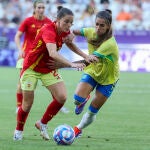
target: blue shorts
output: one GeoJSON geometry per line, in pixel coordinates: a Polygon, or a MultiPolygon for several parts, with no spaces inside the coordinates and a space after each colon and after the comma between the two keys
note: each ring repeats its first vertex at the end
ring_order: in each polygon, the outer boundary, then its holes
{"type": "Polygon", "coordinates": [[[96,90],[97,90],[101,93],[106,97],[108,97],[106,98],[110,97],[116,84],[117,83],[113,84],[106,85],[102,85],[98,83],[96,83],[98,82],[94,80],[91,76],[87,74],[83,74],[81,79],[80,82],[85,82],[90,84],[93,88],[93,89],[96,88],[96,90]]]}

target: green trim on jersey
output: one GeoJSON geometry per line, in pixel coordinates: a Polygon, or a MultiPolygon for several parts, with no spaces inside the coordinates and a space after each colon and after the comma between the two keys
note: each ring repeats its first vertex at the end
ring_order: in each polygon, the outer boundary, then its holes
{"type": "Polygon", "coordinates": [[[112,56],[110,55],[106,56],[98,53],[96,52],[97,51],[93,52],[93,54],[100,58],[105,58],[105,57],[109,59],[113,62],[112,56]]]}
{"type": "MultiPolygon", "coordinates": [[[[84,71],[87,75],[88,74],[95,80],[100,84],[105,85],[112,84],[116,82],[118,80],[119,76],[119,62],[118,64],[119,58],[119,52],[116,40],[115,41],[115,37],[112,37],[102,43],[99,47],[95,47],[95,46],[89,43],[88,44],[88,53],[96,55],[99,59],[99,62],[97,63],[92,63],[85,68],[84,71]]],[[[92,39],[96,39],[97,37],[97,35],[95,31],[95,28],[83,28],[83,29],[79,31],[81,32],[82,36],[86,37],[87,41],[92,39]]]]}
{"type": "Polygon", "coordinates": [[[80,31],[80,32],[82,36],[84,36],[84,32],[82,28],[80,31]]]}

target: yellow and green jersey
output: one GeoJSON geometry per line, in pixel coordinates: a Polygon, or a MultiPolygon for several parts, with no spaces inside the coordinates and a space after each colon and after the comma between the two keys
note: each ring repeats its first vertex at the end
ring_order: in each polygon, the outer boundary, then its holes
{"type": "MultiPolygon", "coordinates": [[[[84,71],[85,73],[90,75],[95,80],[100,84],[105,85],[112,84],[116,82],[118,80],[119,76],[119,51],[115,37],[112,37],[105,41],[97,48],[88,42],[88,50],[89,54],[93,54],[97,56],[99,58],[99,62],[97,63],[92,63],[85,68],[84,71]]],[[[84,28],[82,29],[81,30],[82,36],[86,37],[88,39],[86,40],[94,39],[98,36],[97,35],[95,31],[95,28],[84,28]]]]}

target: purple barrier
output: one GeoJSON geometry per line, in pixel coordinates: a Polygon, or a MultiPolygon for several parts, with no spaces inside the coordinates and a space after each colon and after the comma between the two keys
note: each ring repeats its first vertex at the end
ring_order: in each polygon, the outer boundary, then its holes
{"type": "MultiPolygon", "coordinates": [[[[115,31],[114,34],[116,39],[118,43],[131,44],[150,44],[150,31],[115,31]]],[[[85,38],[84,38],[80,36],[81,37],[78,37],[74,40],[77,42],[85,42],[85,38]]]]}
{"type": "Polygon", "coordinates": [[[120,70],[123,71],[133,71],[146,72],[150,72],[150,44],[144,45],[146,44],[139,45],[141,44],[138,44],[132,45],[132,47],[128,44],[129,45],[121,44],[123,45],[119,45],[120,49],[121,49],[119,53],[119,58],[120,70]],[[125,47],[122,49],[126,48],[126,50],[122,50],[121,47],[125,47]]]}
{"type": "Polygon", "coordinates": [[[135,43],[138,44],[150,44],[150,31],[116,31],[115,34],[116,39],[118,43],[122,43],[126,44],[124,43],[131,44],[135,43]]]}

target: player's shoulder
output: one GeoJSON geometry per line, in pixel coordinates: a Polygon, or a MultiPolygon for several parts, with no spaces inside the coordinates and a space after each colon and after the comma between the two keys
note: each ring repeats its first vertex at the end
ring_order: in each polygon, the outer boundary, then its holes
{"type": "Polygon", "coordinates": [[[117,43],[115,37],[113,36],[109,38],[106,42],[110,44],[116,44],[117,43]]]}
{"type": "Polygon", "coordinates": [[[102,45],[104,46],[104,45],[109,48],[111,47],[112,48],[110,49],[115,48],[113,49],[118,48],[118,45],[114,36],[111,37],[107,40],[105,42],[104,41],[102,45]]]}
{"type": "Polygon", "coordinates": [[[24,19],[22,23],[26,24],[30,24],[29,25],[35,21],[33,20],[35,20],[33,16],[29,17],[28,17],[24,19]]]}
{"type": "Polygon", "coordinates": [[[50,23],[45,23],[43,26],[43,28],[46,28],[50,30],[56,29],[55,28],[52,22],[48,22],[50,23]]]}
{"type": "Polygon", "coordinates": [[[89,33],[94,33],[95,31],[96,30],[92,27],[85,27],[87,28],[83,28],[82,27],[81,32],[88,34],[89,33]]]}
{"type": "Polygon", "coordinates": [[[55,29],[55,25],[54,27],[53,23],[47,23],[49,24],[44,24],[42,28],[40,29],[44,32],[46,32],[49,33],[47,32],[56,33],[55,29]]]}
{"type": "Polygon", "coordinates": [[[52,23],[52,20],[46,16],[45,16],[44,20],[48,21],[48,22],[52,23]]]}
{"type": "Polygon", "coordinates": [[[95,32],[95,28],[93,27],[87,27],[85,28],[82,29],[88,32],[95,32]]]}
{"type": "Polygon", "coordinates": [[[96,34],[95,29],[92,27],[85,27],[87,28],[83,28],[80,32],[81,32],[83,36],[88,37],[95,36],[96,34]]]}
{"type": "Polygon", "coordinates": [[[35,19],[33,18],[35,17],[32,16],[28,17],[24,19],[26,21],[30,21],[35,19]]]}

